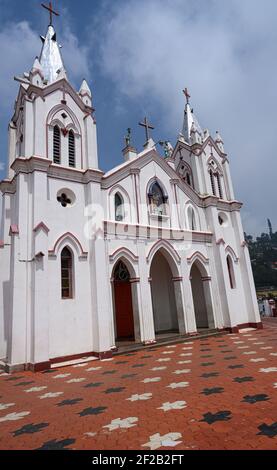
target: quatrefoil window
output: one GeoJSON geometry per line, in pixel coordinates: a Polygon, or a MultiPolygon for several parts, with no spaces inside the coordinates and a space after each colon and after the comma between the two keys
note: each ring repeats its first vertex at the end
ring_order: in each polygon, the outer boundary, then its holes
{"type": "Polygon", "coordinates": [[[67,207],[67,206],[72,204],[72,202],[70,198],[65,194],[67,193],[62,193],[61,195],[57,197],[57,201],[61,204],[62,207],[67,207]]]}

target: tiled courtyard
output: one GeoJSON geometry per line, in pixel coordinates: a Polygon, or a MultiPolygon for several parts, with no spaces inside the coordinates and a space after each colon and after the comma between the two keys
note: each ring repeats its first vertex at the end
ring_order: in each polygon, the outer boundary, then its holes
{"type": "Polygon", "coordinates": [[[0,449],[72,449],[105,450],[126,449],[145,450],[230,449],[277,449],[277,323],[272,321],[267,323],[264,330],[251,330],[240,334],[211,337],[115,357],[111,360],[90,362],[35,374],[28,372],[11,375],[0,374],[0,449]]]}

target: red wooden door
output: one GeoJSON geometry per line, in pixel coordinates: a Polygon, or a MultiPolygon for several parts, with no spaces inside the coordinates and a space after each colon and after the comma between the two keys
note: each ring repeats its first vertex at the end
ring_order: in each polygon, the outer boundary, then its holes
{"type": "Polygon", "coordinates": [[[134,339],[134,326],[133,313],[132,298],[131,285],[129,281],[125,282],[119,281],[115,281],[114,284],[115,306],[116,316],[116,321],[117,339],[134,339]]]}

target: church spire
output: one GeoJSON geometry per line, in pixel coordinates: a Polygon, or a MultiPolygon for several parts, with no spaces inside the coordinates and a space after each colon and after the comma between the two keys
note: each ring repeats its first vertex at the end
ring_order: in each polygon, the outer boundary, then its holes
{"type": "Polygon", "coordinates": [[[184,113],[184,120],[183,124],[182,135],[184,138],[186,142],[190,144],[195,143],[195,138],[192,139],[192,131],[194,135],[196,132],[198,139],[197,137],[196,141],[202,140],[203,132],[198,122],[196,117],[193,112],[193,110],[190,105],[190,97],[187,87],[183,92],[186,98],[186,103],[184,113]]]}
{"type": "Polygon", "coordinates": [[[45,80],[47,81],[47,84],[54,82],[66,74],[60,50],[60,46],[57,42],[56,33],[54,27],[49,24],[47,32],[45,37],[41,37],[43,44],[39,59],[45,80]]]}
{"type": "Polygon", "coordinates": [[[56,33],[53,24],[53,15],[58,16],[60,15],[54,10],[52,6],[52,2],[50,1],[48,6],[42,4],[42,7],[49,11],[50,17],[49,25],[47,31],[46,36],[41,38],[43,44],[39,59],[39,60],[45,81],[49,84],[61,78],[66,78],[66,73],[61,54],[60,49],[61,46],[58,44],[57,39],[56,33]]]}

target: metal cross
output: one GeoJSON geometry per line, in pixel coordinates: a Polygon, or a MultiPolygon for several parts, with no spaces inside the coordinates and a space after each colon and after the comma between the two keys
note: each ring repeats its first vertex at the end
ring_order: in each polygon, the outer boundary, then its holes
{"type": "Polygon", "coordinates": [[[183,89],[183,92],[186,98],[187,102],[188,105],[189,103],[189,101],[190,97],[191,97],[187,88],[186,87],[184,91],[183,89]]]}
{"type": "Polygon", "coordinates": [[[146,137],[146,141],[148,142],[150,137],[149,133],[149,129],[153,130],[155,129],[148,121],[146,117],[145,117],[143,122],[140,122],[139,125],[143,127],[145,127],[146,137]]]}
{"type": "Polygon", "coordinates": [[[60,16],[58,12],[54,11],[52,6],[52,2],[50,1],[48,6],[43,4],[41,4],[42,7],[49,11],[50,19],[50,24],[52,27],[53,21],[53,14],[57,16],[60,16]]]}

